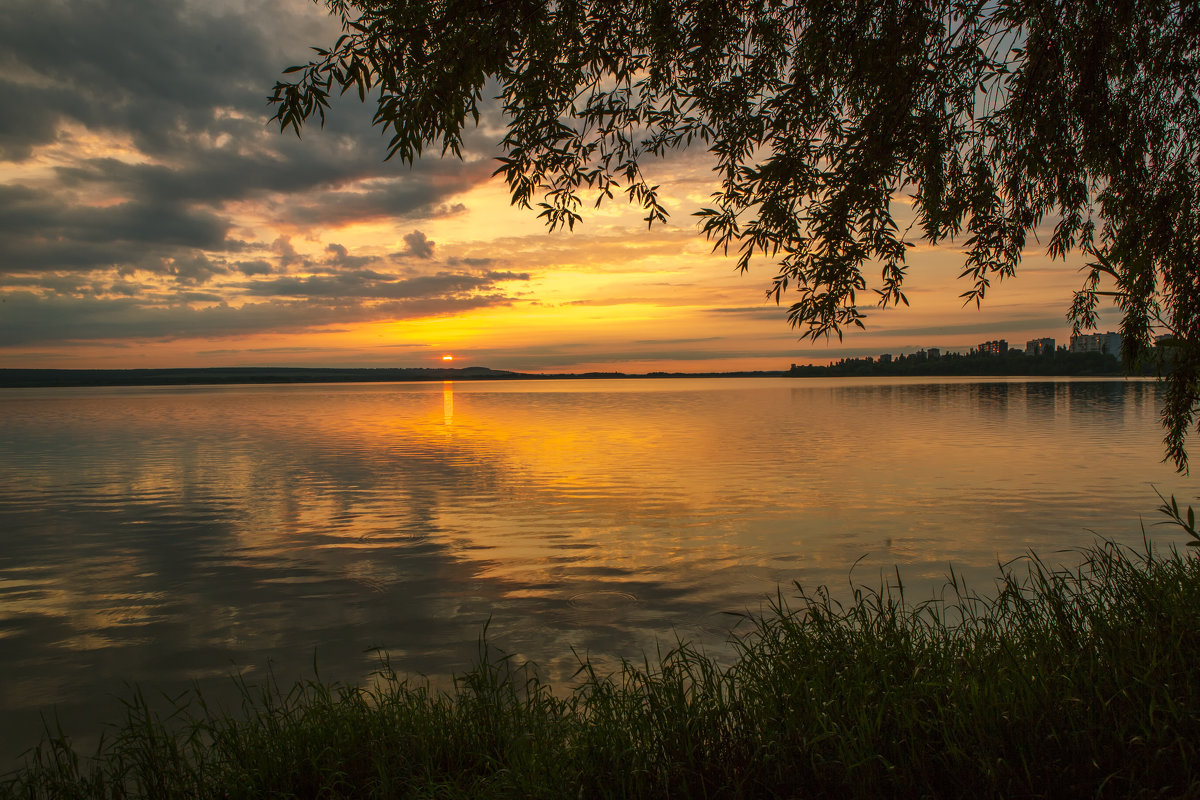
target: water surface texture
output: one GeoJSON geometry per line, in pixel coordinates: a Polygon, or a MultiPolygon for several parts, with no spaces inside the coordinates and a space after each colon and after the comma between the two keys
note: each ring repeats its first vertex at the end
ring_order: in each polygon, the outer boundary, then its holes
{"type": "Polygon", "coordinates": [[[442,676],[468,666],[486,620],[491,642],[565,680],[584,652],[606,664],[684,638],[718,649],[737,618],[722,612],[752,610],[794,581],[845,587],[852,578],[875,585],[897,565],[909,591],[929,593],[951,567],[986,584],[998,564],[1033,548],[1051,557],[1100,535],[1140,542],[1139,516],[1163,544],[1182,542],[1176,531],[1154,526],[1158,490],[1193,502],[1196,484],[1161,463],[1158,386],[1136,381],[675,379],[660,380],[9,390],[0,394],[0,715],[0,764],[36,739],[41,714],[54,707],[70,730],[89,731],[113,711],[127,681],[171,692],[194,683],[220,693],[233,672],[260,674],[270,663],[283,680],[310,675],[314,659],[328,678],[363,680],[381,647],[400,671],[442,676]]]}

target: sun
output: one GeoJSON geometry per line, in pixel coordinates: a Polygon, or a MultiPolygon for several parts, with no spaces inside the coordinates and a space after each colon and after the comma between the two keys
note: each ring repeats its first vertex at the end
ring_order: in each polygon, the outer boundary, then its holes
{"type": "Polygon", "coordinates": [[[453,361],[454,357],[455,356],[451,355],[447,354],[448,355],[444,355],[440,358],[445,362],[448,362],[453,361]]]}

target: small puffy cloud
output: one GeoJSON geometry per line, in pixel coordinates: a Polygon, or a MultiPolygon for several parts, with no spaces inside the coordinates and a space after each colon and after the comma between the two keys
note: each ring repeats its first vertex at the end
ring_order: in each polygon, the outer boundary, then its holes
{"type": "Polygon", "coordinates": [[[286,272],[288,268],[294,264],[302,263],[303,259],[292,244],[289,238],[281,236],[275,239],[270,248],[278,255],[278,267],[281,272],[286,272]]]}
{"type": "Polygon", "coordinates": [[[347,248],[341,244],[331,243],[325,248],[330,257],[327,265],[336,269],[350,269],[355,270],[360,269],[376,260],[372,257],[366,256],[351,256],[347,248]]]}
{"type": "Polygon", "coordinates": [[[398,255],[405,256],[411,256],[422,259],[431,259],[433,256],[433,251],[436,243],[428,239],[424,233],[418,230],[415,230],[403,237],[407,247],[398,255]]]}

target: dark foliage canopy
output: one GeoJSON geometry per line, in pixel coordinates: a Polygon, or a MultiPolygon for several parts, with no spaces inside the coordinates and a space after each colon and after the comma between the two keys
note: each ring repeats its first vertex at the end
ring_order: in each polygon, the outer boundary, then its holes
{"type": "Polygon", "coordinates": [[[552,230],[579,221],[585,196],[602,202],[621,192],[643,209],[651,226],[668,215],[642,168],[646,161],[687,145],[707,147],[721,183],[709,206],[696,213],[715,249],[735,253],[740,270],[762,256],[778,266],[768,295],[793,299],[787,316],[803,337],[824,337],[864,323],[864,305],[905,304],[906,251],[915,240],[962,242],[966,302],[980,303],[993,282],[1013,275],[1027,246],[1046,246],[1055,259],[1080,250],[1088,262],[1068,315],[1077,331],[1094,327],[1101,296],[1121,309],[1126,364],[1158,358],[1167,382],[1164,422],[1167,457],[1186,470],[1185,440],[1200,398],[1200,4],[1157,0],[374,0],[326,0],[345,33],[306,65],[290,68],[271,96],[278,123],[299,133],[304,121],[324,118],[330,93],[353,91],[376,102],[375,122],[391,135],[387,154],[410,161],[431,146],[458,156],[464,130],[497,86],[506,124],[499,169],[517,205],[538,209],[552,230]]]}

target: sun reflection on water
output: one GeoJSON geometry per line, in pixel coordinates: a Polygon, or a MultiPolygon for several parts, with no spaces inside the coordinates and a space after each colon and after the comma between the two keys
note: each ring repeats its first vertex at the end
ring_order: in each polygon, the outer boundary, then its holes
{"type": "MultiPolygon", "coordinates": [[[[128,679],[171,687],[276,660],[301,673],[317,654],[331,677],[364,675],[372,663],[367,648],[383,647],[400,670],[441,676],[468,664],[484,622],[494,643],[540,663],[552,678],[570,677],[574,652],[626,658],[678,635],[718,649],[733,620],[721,612],[755,609],[780,585],[846,584],[849,568],[866,553],[854,576],[868,581],[897,564],[911,592],[940,579],[952,562],[957,572],[991,576],[995,563],[1035,546],[1057,550],[1091,541],[1089,530],[1128,539],[1141,537],[1137,519],[1159,502],[1147,484],[1191,498],[1195,488],[1159,463],[1156,386],[1134,382],[674,381],[441,383],[420,384],[16,392],[0,396],[0,640],[0,711],[35,726],[41,703],[56,702],[84,717],[95,712],[88,696],[114,692],[128,679]]],[[[18,744],[0,735],[0,758],[18,744]]]]}

